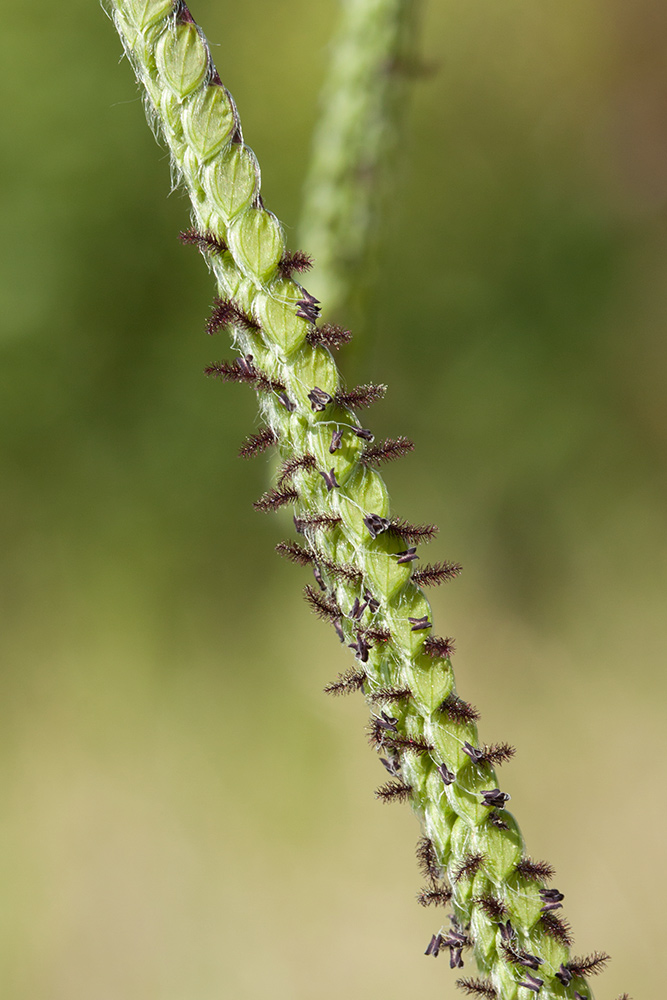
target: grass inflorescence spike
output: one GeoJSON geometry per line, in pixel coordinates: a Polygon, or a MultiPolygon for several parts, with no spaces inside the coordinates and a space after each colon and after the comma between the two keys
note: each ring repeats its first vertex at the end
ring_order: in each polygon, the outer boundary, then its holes
{"type": "Polygon", "coordinates": [[[585,979],[600,972],[608,958],[602,951],[580,959],[570,955],[571,929],[561,914],[562,892],[543,888],[554,872],[547,863],[528,858],[515,818],[505,809],[509,796],[499,787],[494,768],[514,754],[509,743],[483,744],[477,732],[478,711],[456,693],[451,662],[454,640],[433,633],[433,615],[422,589],[455,579],[462,569],[457,562],[419,563],[421,546],[435,538],[436,527],[395,517],[377,467],[407,454],[414,445],[403,435],[374,444],[374,432],[363,426],[355,412],[383,398],[387,386],[370,382],[346,389],[332,353],[350,341],[350,331],[320,319],[326,307],[304,285],[312,262],[307,250],[287,251],[281,223],[262,201],[258,161],[245,143],[238,112],[211,59],[208,44],[183,0],[109,0],[116,26],[172,157],[175,173],[192,198],[192,220],[180,239],[203,253],[216,282],[216,297],[205,327],[210,336],[227,330],[238,358],[209,365],[206,373],[223,382],[242,382],[256,390],[263,426],[244,441],[239,452],[245,459],[275,447],[279,470],[273,484],[253,506],[264,513],[291,507],[298,541],[281,541],[277,550],[296,564],[311,567],[316,582],[305,587],[306,602],[318,616],[331,624],[355,664],[324,689],[333,696],[359,692],[372,712],[368,736],[390,778],[376,793],[381,802],[409,801],[423,826],[416,856],[425,884],[418,897],[421,905],[452,906],[448,924],[433,935],[425,953],[432,958],[448,951],[450,968],[462,968],[466,949],[472,949],[485,978],[457,980],[467,995],[505,1000],[530,995],[559,996],[577,986],[571,997],[592,997],[585,979]]]}

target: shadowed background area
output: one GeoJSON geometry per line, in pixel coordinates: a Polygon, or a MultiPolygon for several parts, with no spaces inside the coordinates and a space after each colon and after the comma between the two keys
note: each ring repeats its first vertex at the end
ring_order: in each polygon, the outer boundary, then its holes
{"type": "MultiPolygon", "coordinates": [[[[259,515],[250,506],[267,485],[271,460],[238,461],[238,442],[258,425],[252,393],[203,379],[203,366],[230,354],[225,338],[207,339],[202,328],[214,288],[200,256],[175,238],[188,222],[187,201],[169,192],[169,161],[150,134],[114,29],[94,2],[29,0],[4,17],[0,250],[1,454],[0,981],[11,1000],[169,1000],[455,997],[454,974],[422,954],[441,917],[413,902],[421,882],[412,856],[418,828],[407,807],[379,805],[372,791],[387,776],[366,744],[361,701],[329,702],[321,688],[351,661],[299,598],[309,572],[282,563],[272,547],[291,532],[289,519],[259,515]]],[[[667,7],[659,0],[445,0],[424,5],[421,50],[430,72],[417,79],[380,245],[381,268],[370,314],[340,361],[348,381],[387,381],[391,390],[367,420],[377,434],[412,436],[417,450],[386,473],[397,514],[442,527],[427,556],[462,561],[465,574],[432,596],[438,632],[455,636],[458,691],[480,708],[482,739],[511,741],[519,752],[501,776],[532,855],[555,864],[579,954],[604,948],[614,959],[597,988],[598,998],[657,996],[664,942],[665,725],[667,414],[667,7]]],[[[265,201],[284,221],[293,248],[301,185],[336,9],[334,2],[192,0],[263,169],[265,201]]]]}

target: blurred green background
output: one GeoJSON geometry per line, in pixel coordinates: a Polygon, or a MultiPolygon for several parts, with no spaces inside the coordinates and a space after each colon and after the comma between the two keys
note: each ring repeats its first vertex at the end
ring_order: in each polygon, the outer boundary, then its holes
{"type": "MultiPolygon", "coordinates": [[[[271,460],[238,461],[237,443],[258,424],[252,393],[203,379],[203,366],[230,353],[202,333],[214,287],[199,256],[175,238],[188,221],[187,201],[169,190],[169,160],[152,138],[115,32],[95,2],[26,0],[3,18],[0,446],[2,458],[0,781],[0,983],[11,1000],[170,1000],[455,997],[454,974],[421,954],[440,918],[412,900],[421,883],[411,854],[419,831],[408,809],[377,804],[372,793],[384,773],[364,741],[365,712],[360,702],[330,703],[320,689],[349,663],[330,632],[314,620],[299,597],[307,572],[283,563],[272,549],[290,524],[254,512],[250,503],[266,488],[271,460]]],[[[372,313],[341,362],[348,381],[387,381],[391,392],[368,418],[376,433],[411,435],[418,450],[387,473],[397,513],[442,526],[428,556],[462,561],[465,575],[433,596],[439,632],[456,636],[458,690],[482,710],[482,736],[515,742],[519,754],[502,775],[532,855],[555,863],[580,953],[605,948],[614,958],[597,996],[657,996],[664,942],[666,548],[667,6],[658,0],[431,0],[424,7],[422,56],[435,72],[417,81],[382,245],[382,268],[372,313]]],[[[337,13],[334,1],[192,0],[263,168],[265,200],[294,234],[318,90],[337,13]]]]}

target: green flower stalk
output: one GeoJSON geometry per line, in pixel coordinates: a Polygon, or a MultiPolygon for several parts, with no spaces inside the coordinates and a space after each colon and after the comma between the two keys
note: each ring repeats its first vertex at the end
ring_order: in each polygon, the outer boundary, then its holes
{"type": "Polygon", "coordinates": [[[417,3],[413,0],[343,0],[341,21],[321,99],[321,113],[314,136],[312,157],[306,184],[299,239],[317,261],[317,272],[313,277],[313,288],[333,315],[345,306],[363,271],[379,211],[398,124],[406,99],[405,81],[414,71],[414,41],[417,3]]]}
{"type": "Polygon", "coordinates": [[[391,513],[386,487],[376,468],[413,448],[405,437],[376,443],[356,413],[384,394],[381,384],[345,388],[331,353],[349,339],[349,332],[319,320],[320,304],[295,277],[311,266],[307,254],[287,251],[280,222],[262,203],[258,162],[244,142],[237,110],[213,65],[205,39],[184,3],[170,0],[112,0],[112,14],[127,53],[146,92],[150,116],[155,119],[171,151],[174,167],[192,200],[193,227],[181,237],[201,249],[216,279],[219,294],[207,326],[210,335],[228,328],[238,357],[211,365],[206,372],[223,380],[247,383],[256,389],[265,426],[241,446],[244,457],[275,446],[283,462],[276,483],[254,506],[269,511],[291,504],[300,541],[283,542],[277,548],[296,563],[313,566],[315,586],[306,586],[306,600],[354,653],[355,664],[327,688],[333,694],[361,691],[371,709],[370,738],[389,774],[376,793],[382,801],[409,801],[423,828],[417,854],[425,883],[418,898],[421,905],[451,908],[425,950],[429,957],[448,952],[450,967],[460,970],[472,949],[480,977],[464,976],[456,981],[466,995],[499,1000],[592,1000],[587,977],[601,970],[608,956],[571,957],[571,930],[561,915],[562,893],[545,885],[554,873],[549,865],[526,856],[523,840],[494,770],[515,752],[508,744],[484,745],[478,737],[476,710],[457,695],[452,668],[453,640],[433,635],[431,609],[422,589],[454,578],[461,568],[452,563],[418,564],[417,546],[435,536],[434,526],[410,524],[391,513]]]}

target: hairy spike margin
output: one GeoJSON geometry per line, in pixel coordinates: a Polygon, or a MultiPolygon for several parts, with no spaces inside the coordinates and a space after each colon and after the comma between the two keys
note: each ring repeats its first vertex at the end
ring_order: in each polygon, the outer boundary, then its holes
{"type": "Polygon", "coordinates": [[[238,452],[238,456],[245,459],[252,457],[263,452],[278,441],[273,429],[266,427],[248,437],[242,442],[238,452]]]}
{"type": "Polygon", "coordinates": [[[228,249],[227,243],[221,238],[209,230],[202,233],[192,227],[179,233],[179,239],[185,245],[194,245],[203,253],[220,254],[225,253],[228,249]]]}
{"type": "Polygon", "coordinates": [[[281,555],[300,566],[306,566],[312,564],[314,557],[309,551],[295,542],[291,541],[282,541],[275,546],[276,551],[281,555]]]}
{"type": "Polygon", "coordinates": [[[445,714],[451,721],[461,725],[478,721],[480,717],[479,711],[472,705],[466,702],[455,694],[450,694],[442,703],[438,708],[438,712],[445,714]]]}
{"type": "Polygon", "coordinates": [[[341,618],[341,610],[333,596],[326,596],[319,592],[315,591],[311,585],[307,584],[304,589],[305,600],[321,620],[332,622],[341,618]]]}
{"type": "Polygon", "coordinates": [[[529,880],[544,882],[549,881],[555,876],[555,868],[545,861],[534,861],[529,857],[525,857],[515,864],[516,871],[525,878],[529,880]]]}
{"type": "Polygon", "coordinates": [[[291,480],[295,472],[302,470],[314,470],[316,467],[316,461],[313,455],[307,453],[300,456],[295,456],[285,461],[278,474],[277,481],[278,487],[282,487],[287,482],[291,480]]]}
{"type": "Polygon", "coordinates": [[[257,511],[264,512],[268,512],[277,510],[287,504],[296,502],[298,499],[298,493],[293,489],[289,488],[281,491],[275,489],[271,489],[264,493],[260,499],[254,502],[253,506],[257,511]]]}
{"type": "Polygon", "coordinates": [[[472,978],[462,978],[455,981],[455,985],[468,996],[474,996],[484,998],[487,1000],[496,1000],[498,995],[492,983],[489,979],[472,978]]]}
{"type": "Polygon", "coordinates": [[[362,690],[367,678],[366,674],[362,671],[350,669],[339,675],[336,681],[329,684],[323,689],[325,693],[336,696],[345,695],[362,690]]]}
{"type": "Polygon", "coordinates": [[[211,313],[206,325],[207,334],[212,335],[217,333],[224,328],[230,325],[236,325],[251,333],[260,330],[259,324],[251,317],[246,314],[238,305],[228,298],[216,297],[211,313]]]}
{"type": "Polygon", "coordinates": [[[443,871],[438,859],[433,842],[427,836],[422,836],[417,843],[415,851],[418,867],[423,877],[435,882],[439,880],[442,876],[443,871]]]}
{"type": "MultiPolygon", "coordinates": [[[[204,252],[219,287],[207,329],[212,333],[229,325],[240,359],[210,367],[210,375],[246,383],[271,398],[261,398],[261,407],[278,440],[281,459],[294,472],[299,466],[287,463],[306,453],[316,455],[328,492],[317,477],[294,477],[301,491],[274,490],[259,502],[260,509],[275,509],[294,498],[297,528],[307,536],[307,547],[290,551],[299,562],[309,550],[320,593],[314,601],[328,619],[342,605],[347,613],[331,622],[365,667],[361,689],[406,685],[416,692],[409,706],[396,705],[396,718],[382,710],[372,723],[373,742],[386,748],[382,762],[391,778],[415,785],[411,794],[418,814],[425,817],[437,853],[454,873],[471,862],[465,851],[480,851],[493,863],[496,853],[513,845],[509,814],[503,813],[506,797],[491,778],[473,788],[478,807],[474,817],[461,806],[447,784],[477,778],[470,768],[448,771],[440,734],[459,740],[456,721],[446,712],[429,721],[412,667],[424,668],[424,652],[435,660],[430,669],[438,678],[451,668],[436,660],[452,653],[452,640],[411,634],[432,628],[430,610],[416,588],[444,582],[457,574],[453,563],[414,567],[417,544],[429,539],[436,529],[391,518],[387,501],[364,503],[376,473],[368,470],[405,452],[403,438],[372,447],[373,433],[358,425],[354,407],[369,405],[382,395],[385,387],[367,385],[345,390],[329,350],[348,341],[350,332],[325,324],[319,327],[320,302],[293,278],[311,263],[304,252],[286,252],[281,224],[263,205],[258,162],[245,144],[238,113],[216,70],[205,38],[183,0],[109,0],[117,27],[174,158],[175,171],[193,195],[193,229],[183,239],[204,252]],[[423,767],[445,784],[447,806],[439,781],[416,781],[410,753],[430,755],[423,767]],[[473,828],[474,838],[455,844],[450,835],[456,814],[473,828]],[[404,545],[393,543],[400,524],[404,545]],[[364,588],[370,583],[375,595],[372,603],[364,588]],[[402,586],[392,597],[390,579],[402,586]]],[[[499,939],[485,956],[482,940],[474,942],[476,906],[499,912],[492,902],[474,903],[472,885],[454,886],[457,917],[450,930],[434,935],[429,955],[448,948],[452,968],[462,967],[462,949],[474,944],[484,971],[500,994],[502,956],[499,939]]],[[[554,891],[544,902],[537,924],[511,909],[515,930],[508,920],[496,927],[503,942],[531,946],[518,956],[525,968],[536,970],[545,935],[568,939],[569,926],[552,913],[561,896],[554,891]]],[[[540,978],[527,972],[520,984],[533,993],[559,993],[570,975],[564,953],[560,970],[540,968],[540,978]]],[[[504,743],[489,748],[471,731],[465,734],[477,763],[499,763],[508,756],[504,743]]],[[[493,880],[493,895],[502,900],[523,876],[518,866],[507,883],[493,880]]],[[[598,952],[588,958],[571,960],[582,973],[603,964],[598,952]]],[[[382,62],[393,75],[402,66],[401,52],[382,62]]],[[[257,452],[268,440],[244,444],[245,456],[257,452]]],[[[513,996],[518,979],[514,974],[506,992],[513,996]]],[[[475,896],[486,897],[483,877],[475,896]]],[[[584,1000],[575,989],[574,1000],[584,1000]]]]}
{"type": "Polygon", "coordinates": [[[374,445],[367,449],[359,459],[365,466],[377,467],[384,463],[394,461],[413,451],[415,446],[413,442],[406,437],[402,436],[396,439],[387,439],[380,444],[374,445]]]}
{"type": "Polygon", "coordinates": [[[314,263],[312,257],[308,254],[302,251],[297,250],[292,252],[288,251],[284,253],[277,266],[281,274],[286,278],[291,278],[294,273],[303,273],[312,269],[314,263]]]}
{"type": "Polygon", "coordinates": [[[387,386],[383,384],[372,384],[371,383],[358,386],[350,390],[338,390],[334,397],[335,403],[340,407],[352,409],[368,407],[379,400],[383,398],[387,390],[387,386]]]}
{"type": "Polygon", "coordinates": [[[444,561],[433,564],[426,564],[413,572],[412,577],[412,582],[421,587],[436,586],[454,579],[462,572],[462,566],[458,563],[444,561]]]}
{"type": "Polygon", "coordinates": [[[395,779],[387,782],[374,791],[375,797],[384,802],[399,802],[403,803],[409,801],[412,793],[412,787],[399,779],[395,779]]]}
{"type": "Polygon", "coordinates": [[[321,326],[314,326],[307,334],[306,339],[311,346],[321,346],[331,349],[337,350],[342,346],[350,342],[352,336],[351,332],[336,324],[330,323],[326,323],[321,326]]]}
{"type": "Polygon", "coordinates": [[[452,890],[447,886],[438,886],[432,885],[422,889],[417,895],[417,901],[421,906],[426,907],[433,905],[436,906],[446,906],[450,901],[452,897],[452,890]]]}

